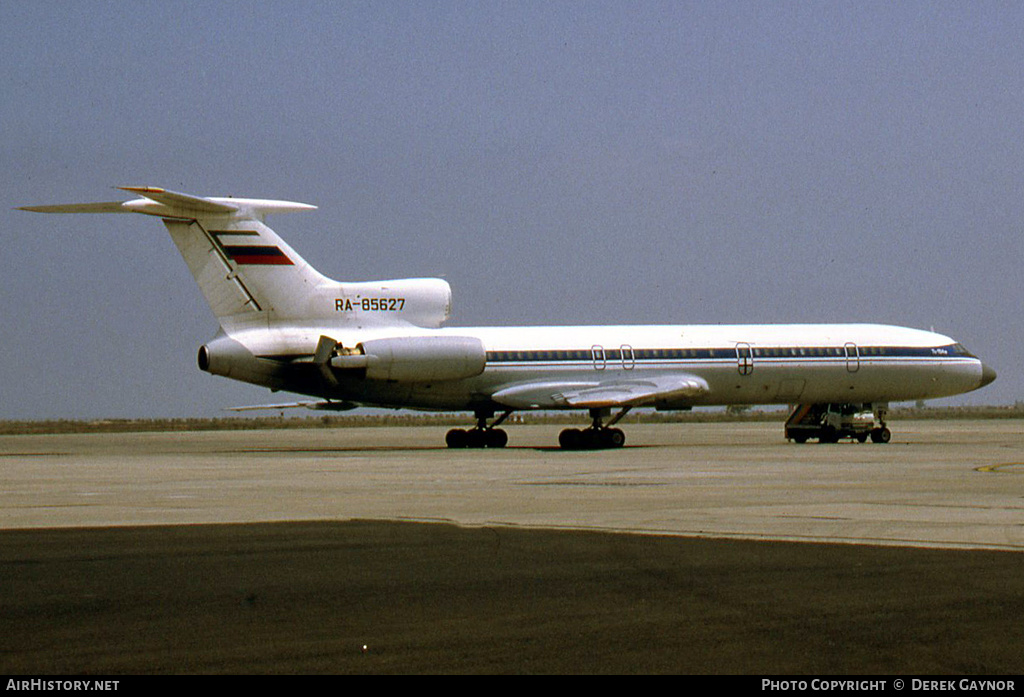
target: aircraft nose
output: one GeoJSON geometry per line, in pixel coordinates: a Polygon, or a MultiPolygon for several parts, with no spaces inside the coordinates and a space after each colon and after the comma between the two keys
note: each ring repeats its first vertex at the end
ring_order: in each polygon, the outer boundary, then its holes
{"type": "Polygon", "coordinates": [[[996,379],[997,375],[996,371],[989,366],[982,363],[982,373],[979,387],[983,387],[991,383],[996,379]]]}

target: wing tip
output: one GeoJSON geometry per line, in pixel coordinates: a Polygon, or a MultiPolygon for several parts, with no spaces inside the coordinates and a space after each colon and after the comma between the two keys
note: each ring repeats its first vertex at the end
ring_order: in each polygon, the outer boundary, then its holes
{"type": "Polygon", "coordinates": [[[117,186],[116,189],[144,195],[148,193],[160,194],[168,192],[165,189],[160,187],[146,186],[117,186]]]}

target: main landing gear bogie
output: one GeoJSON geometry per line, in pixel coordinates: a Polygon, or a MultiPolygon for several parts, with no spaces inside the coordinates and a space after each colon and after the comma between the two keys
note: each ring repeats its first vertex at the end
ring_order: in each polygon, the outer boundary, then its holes
{"type": "Polygon", "coordinates": [[[508,411],[489,425],[486,421],[493,416],[493,412],[477,412],[476,416],[478,424],[474,429],[451,429],[446,435],[446,444],[448,448],[504,448],[508,442],[508,435],[504,430],[495,427],[504,421],[512,412],[508,411]]]}
{"type": "Polygon", "coordinates": [[[449,448],[504,448],[508,441],[508,435],[504,430],[493,428],[453,429],[446,434],[446,443],[449,448]]]}
{"type": "Polygon", "coordinates": [[[587,450],[606,449],[622,447],[625,442],[625,434],[621,429],[604,427],[596,428],[592,427],[584,429],[564,429],[559,435],[559,446],[565,450],[587,450]]]}
{"type": "MultiPolygon", "coordinates": [[[[630,411],[630,407],[625,407],[605,424],[605,420],[610,414],[610,408],[590,408],[592,424],[589,428],[582,429],[574,428],[563,430],[559,436],[559,446],[564,450],[594,450],[620,448],[624,446],[625,436],[623,431],[613,426],[630,411]]],[[[507,445],[508,437],[505,431],[496,427],[511,415],[511,410],[504,413],[492,422],[487,421],[493,417],[493,411],[476,411],[477,427],[470,429],[451,429],[446,436],[446,446],[453,449],[470,448],[478,449],[487,448],[503,448],[507,445]]]]}
{"type": "Polygon", "coordinates": [[[625,407],[605,425],[604,421],[610,414],[610,408],[590,408],[590,415],[592,419],[592,425],[585,429],[564,429],[559,436],[559,445],[564,450],[593,450],[619,448],[624,446],[626,436],[622,430],[613,426],[630,411],[630,407],[625,407]]]}

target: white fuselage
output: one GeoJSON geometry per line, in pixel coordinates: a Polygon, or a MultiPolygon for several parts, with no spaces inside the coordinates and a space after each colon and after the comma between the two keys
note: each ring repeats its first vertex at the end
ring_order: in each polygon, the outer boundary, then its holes
{"type": "Polygon", "coordinates": [[[949,337],[926,331],[884,325],[839,324],[835,325],[716,325],[529,327],[421,328],[252,330],[236,336],[254,356],[277,359],[257,361],[272,371],[230,376],[271,387],[374,406],[461,410],[492,404],[499,408],[579,408],[522,390],[523,386],[555,384],[584,388],[607,381],[636,381],[668,374],[692,375],[706,382],[707,389],[675,397],[652,399],[644,405],[671,408],[712,405],[903,401],[951,396],[985,385],[983,363],[949,337]],[[411,336],[475,337],[482,342],[487,358],[482,373],[462,379],[427,382],[377,381],[343,377],[336,386],[319,385],[279,359],[283,354],[310,354],[316,336],[329,332],[341,345],[352,346],[378,337],[411,336]],[[507,386],[519,386],[519,392],[503,399],[507,386]]]}

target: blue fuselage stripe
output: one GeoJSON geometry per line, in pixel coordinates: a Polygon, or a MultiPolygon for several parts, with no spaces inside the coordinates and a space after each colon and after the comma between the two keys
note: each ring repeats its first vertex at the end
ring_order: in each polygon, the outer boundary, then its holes
{"type": "Polygon", "coordinates": [[[803,359],[869,360],[875,358],[930,358],[939,359],[962,358],[974,358],[971,354],[958,345],[931,347],[863,346],[852,347],[751,347],[743,345],[738,347],[720,348],[613,348],[487,351],[487,363],[512,363],[543,362],[547,363],[609,361],[644,362],[730,360],[768,360],[803,359]]]}

